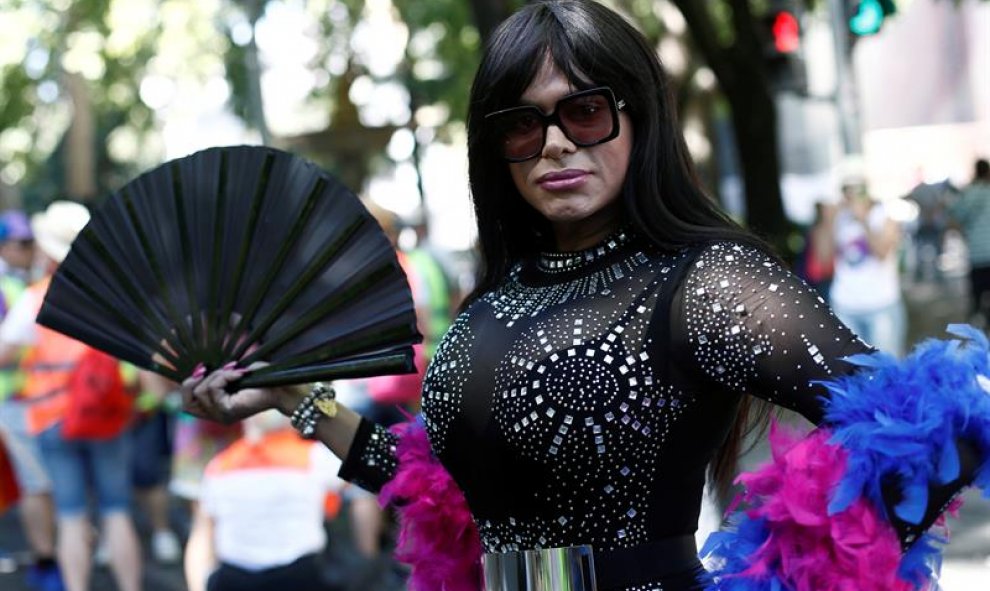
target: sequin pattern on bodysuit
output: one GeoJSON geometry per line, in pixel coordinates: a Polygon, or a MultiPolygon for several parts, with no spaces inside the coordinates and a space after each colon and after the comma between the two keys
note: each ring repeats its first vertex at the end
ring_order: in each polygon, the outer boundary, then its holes
{"type": "MultiPolygon", "coordinates": [[[[822,389],[816,382],[851,370],[840,358],[869,349],[838,321],[815,292],[758,247],[730,242],[718,242],[680,251],[662,251],[641,239],[619,238],[588,251],[548,256],[516,264],[502,284],[477,300],[457,318],[438,348],[424,380],[423,415],[433,450],[465,492],[487,553],[589,544],[598,552],[626,548],[667,537],[691,535],[696,527],[706,466],[729,430],[739,398],[749,393],[796,410],[815,422],[820,421],[822,389]]],[[[363,434],[345,465],[350,475],[373,490],[389,477],[385,457],[394,450],[395,438],[380,428],[366,428],[376,439],[363,434]]],[[[613,591],[694,591],[693,575],[613,591]]]]}

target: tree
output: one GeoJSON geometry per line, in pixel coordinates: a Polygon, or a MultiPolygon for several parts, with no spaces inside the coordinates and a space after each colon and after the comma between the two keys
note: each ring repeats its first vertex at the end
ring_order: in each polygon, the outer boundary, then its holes
{"type": "Polygon", "coordinates": [[[11,0],[5,3],[0,25],[5,42],[0,57],[0,178],[9,185],[21,185],[26,208],[37,209],[54,198],[96,199],[121,184],[138,171],[159,161],[162,155],[155,112],[164,105],[181,76],[209,76],[223,66],[216,56],[224,51],[223,39],[216,36],[210,18],[211,3],[194,0],[11,0]]]}
{"type": "Polygon", "coordinates": [[[130,123],[135,130],[146,129],[149,112],[139,101],[134,77],[142,62],[149,57],[148,37],[138,32],[119,33],[112,43],[108,40],[110,24],[119,14],[112,10],[111,2],[100,0],[82,0],[61,8],[37,0],[24,0],[9,6],[3,17],[11,27],[6,33],[16,32],[7,56],[11,61],[0,60],[0,160],[3,180],[11,184],[34,179],[25,195],[30,204],[60,196],[84,200],[94,197],[103,183],[118,172],[105,150],[107,136],[123,123],[130,123]],[[19,137],[27,138],[24,143],[10,140],[19,137]]]}
{"type": "Polygon", "coordinates": [[[508,0],[470,0],[470,4],[476,25],[480,36],[482,40],[487,40],[491,34],[501,21],[508,17],[512,12],[521,3],[508,0]]]}
{"type": "Polygon", "coordinates": [[[732,112],[731,118],[743,175],[748,226],[766,238],[782,252],[787,252],[787,239],[794,230],[784,212],[779,180],[781,175],[776,106],[765,64],[763,40],[758,33],[759,22],[748,0],[719,0],[715,2],[700,2],[696,0],[672,0],[684,15],[696,46],[713,72],[732,112]]]}
{"type": "MultiPolygon", "coordinates": [[[[360,60],[352,61],[351,39],[368,3],[358,0],[307,0],[303,3],[271,0],[8,0],[0,26],[0,54],[0,180],[24,184],[43,200],[65,193],[67,146],[92,146],[92,164],[98,193],[118,185],[135,171],[161,160],[160,141],[155,141],[162,107],[149,93],[157,84],[174,85],[184,76],[226,78],[232,108],[250,126],[259,127],[258,93],[251,67],[250,45],[236,35],[238,23],[252,22],[270,6],[281,4],[304,6],[318,23],[321,48],[311,67],[327,81],[312,90],[313,99],[328,111],[356,118],[340,85],[348,82],[342,71],[328,68],[329,61],[345,59],[357,76],[370,77],[360,60]],[[72,119],[66,96],[90,107],[92,139],[86,139],[83,124],[72,139],[65,133],[72,119]]],[[[778,0],[669,0],[684,16],[696,53],[710,69],[729,109],[742,171],[749,225],[781,248],[792,231],[781,202],[776,110],[759,30],[765,9],[778,0]]],[[[422,137],[461,141],[468,93],[483,43],[495,26],[525,0],[390,0],[409,33],[404,61],[390,78],[407,90],[412,120],[403,124],[422,137]]],[[[653,43],[660,43],[667,33],[654,14],[661,0],[603,0],[626,11],[653,43]]],[[[693,55],[676,85],[678,105],[689,108],[712,95],[686,83],[701,64],[693,55]]],[[[347,165],[363,178],[373,168],[347,165]]],[[[362,154],[361,158],[384,162],[381,154],[362,154]]],[[[812,7],[816,0],[792,0],[812,7]]]]}

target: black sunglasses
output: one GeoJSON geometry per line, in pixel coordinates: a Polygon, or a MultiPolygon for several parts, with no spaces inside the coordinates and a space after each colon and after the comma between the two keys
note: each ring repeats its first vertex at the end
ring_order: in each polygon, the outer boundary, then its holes
{"type": "Polygon", "coordinates": [[[572,143],[580,147],[588,147],[607,142],[618,136],[619,132],[618,112],[625,107],[625,101],[617,101],[610,87],[597,87],[568,95],[558,100],[552,113],[546,115],[538,107],[531,105],[520,106],[493,112],[485,115],[486,124],[490,126],[503,158],[510,162],[522,162],[538,156],[544,147],[547,129],[551,123],[556,125],[572,143]]]}

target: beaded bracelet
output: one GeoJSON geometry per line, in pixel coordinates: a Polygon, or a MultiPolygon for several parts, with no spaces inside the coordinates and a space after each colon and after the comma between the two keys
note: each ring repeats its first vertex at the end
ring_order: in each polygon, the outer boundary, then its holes
{"type": "Polygon", "coordinates": [[[315,383],[290,416],[290,421],[293,427],[306,439],[315,439],[317,422],[324,416],[331,418],[336,417],[337,409],[334,389],[322,383],[315,383]]]}

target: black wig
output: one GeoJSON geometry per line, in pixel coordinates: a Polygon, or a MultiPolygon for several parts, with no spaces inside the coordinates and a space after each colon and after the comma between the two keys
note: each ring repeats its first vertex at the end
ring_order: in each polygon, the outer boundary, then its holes
{"type": "Polygon", "coordinates": [[[469,302],[501,281],[514,262],[552,246],[550,224],[525,202],[512,182],[507,163],[499,157],[484,121],[485,114],[515,105],[548,58],[578,90],[607,85],[626,103],[625,111],[634,125],[633,148],[622,194],[626,220],[662,248],[672,249],[712,239],[731,239],[754,243],[758,241],[735,224],[702,189],[678,124],[667,78],[656,52],[639,32],[616,13],[592,0],[546,0],[529,4],[503,22],[490,39],[472,87],[468,117],[468,151],[470,186],[477,219],[481,262],[478,281],[469,302]]]}
{"type": "MultiPolygon", "coordinates": [[[[680,129],[668,80],[655,50],[637,30],[616,13],[592,0],[543,0],[529,4],[503,22],[490,39],[472,87],[468,117],[469,178],[479,234],[480,265],[475,290],[465,299],[464,307],[500,283],[514,263],[542,250],[553,249],[550,223],[525,202],[512,182],[507,163],[501,158],[483,120],[487,113],[514,106],[549,58],[577,90],[608,85],[622,101],[633,126],[633,147],[622,191],[625,220],[661,248],[670,250],[721,239],[739,241],[766,248],[764,243],[731,220],[703,190],[680,129]]],[[[739,399],[735,420],[727,438],[709,467],[709,474],[721,495],[728,493],[746,433],[767,429],[770,406],[746,395],[739,399]]]]}

